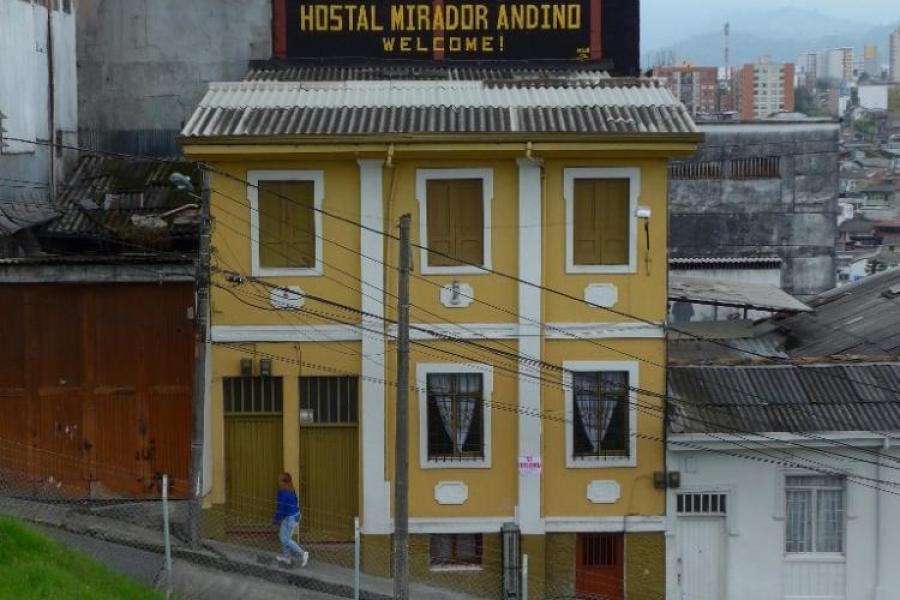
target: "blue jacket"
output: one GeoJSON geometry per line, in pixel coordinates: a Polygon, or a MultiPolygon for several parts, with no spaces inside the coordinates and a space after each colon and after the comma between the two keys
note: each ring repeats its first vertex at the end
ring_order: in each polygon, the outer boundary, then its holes
{"type": "Polygon", "coordinates": [[[284,520],[284,518],[293,516],[300,513],[297,495],[293,491],[281,489],[277,492],[276,505],[276,510],[273,519],[273,523],[277,524],[284,520]]]}

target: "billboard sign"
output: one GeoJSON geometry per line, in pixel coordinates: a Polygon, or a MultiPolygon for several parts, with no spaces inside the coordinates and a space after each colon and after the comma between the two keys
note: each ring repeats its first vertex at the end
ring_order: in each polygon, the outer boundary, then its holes
{"type": "Polygon", "coordinates": [[[638,0],[276,0],[276,43],[276,55],[285,58],[325,59],[378,59],[436,61],[520,61],[524,60],[591,61],[607,60],[614,63],[619,71],[638,70],[638,0]],[[283,28],[278,26],[279,14],[284,23],[283,28]]]}

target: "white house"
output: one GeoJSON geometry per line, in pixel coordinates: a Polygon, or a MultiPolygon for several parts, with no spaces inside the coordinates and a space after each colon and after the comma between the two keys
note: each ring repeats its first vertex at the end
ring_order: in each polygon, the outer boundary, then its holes
{"type": "Polygon", "coordinates": [[[670,370],[671,424],[667,456],[669,473],[680,473],[680,487],[670,485],[667,501],[667,598],[675,600],[892,600],[900,598],[900,397],[889,390],[900,390],[900,363],[855,364],[830,362],[821,363],[675,367],[670,370]]]}

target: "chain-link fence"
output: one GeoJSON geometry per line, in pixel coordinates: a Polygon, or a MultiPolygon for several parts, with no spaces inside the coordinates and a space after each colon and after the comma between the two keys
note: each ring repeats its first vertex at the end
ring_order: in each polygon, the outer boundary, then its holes
{"type": "MultiPolygon", "coordinates": [[[[0,440],[0,513],[31,523],[64,542],[177,597],[266,597],[255,594],[259,587],[283,588],[301,596],[385,599],[392,597],[390,536],[366,536],[359,533],[357,519],[321,510],[305,510],[293,537],[312,557],[307,567],[285,565],[275,560],[281,549],[277,524],[272,522],[276,497],[268,498],[230,495],[226,503],[201,510],[201,545],[191,546],[188,526],[190,485],[186,480],[168,477],[166,473],[151,474],[114,465],[93,463],[89,472],[80,456],[0,440]],[[118,480],[122,485],[131,484],[136,492],[130,499],[112,495],[90,484],[101,469],[105,481],[118,480]],[[222,589],[197,585],[199,579],[223,579],[222,589]],[[140,568],[122,567],[131,555],[140,568]]],[[[411,598],[432,598],[444,600],[503,599],[503,566],[499,535],[485,534],[476,546],[464,548],[436,548],[431,535],[412,535],[410,541],[411,598]]]]}

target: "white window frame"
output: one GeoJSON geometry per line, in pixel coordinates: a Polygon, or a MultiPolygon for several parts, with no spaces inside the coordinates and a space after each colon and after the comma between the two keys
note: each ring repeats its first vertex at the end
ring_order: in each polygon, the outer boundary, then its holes
{"type": "MultiPolygon", "coordinates": [[[[846,557],[848,538],[848,523],[851,518],[849,489],[847,475],[839,473],[828,475],[817,472],[795,470],[782,470],[780,480],[781,488],[779,496],[783,512],[784,528],[782,538],[782,551],[786,560],[801,561],[820,558],[826,560],[838,559],[842,561],[846,557]],[[822,476],[841,477],[843,481],[843,523],[842,542],[843,550],[839,552],[788,552],[786,547],[788,526],[787,496],[788,488],[787,477],[808,477],[813,478],[822,476]]],[[[836,488],[808,487],[802,485],[800,489],[808,489],[813,491],[812,517],[811,521],[813,531],[812,535],[813,545],[816,545],[818,534],[815,513],[818,501],[818,491],[824,489],[832,489],[836,488]]]]}
{"type": "Polygon", "coordinates": [[[482,275],[489,274],[492,268],[491,211],[494,189],[493,170],[488,168],[449,169],[417,169],[416,174],[416,195],[419,207],[420,244],[424,247],[420,250],[421,272],[426,275],[482,275]],[[428,263],[427,198],[427,181],[432,180],[453,180],[455,179],[478,179],[482,180],[484,241],[483,256],[483,267],[465,265],[455,266],[432,266],[428,263]]]}
{"type": "Polygon", "coordinates": [[[252,275],[258,277],[314,277],[323,275],[323,249],[322,206],[324,198],[324,170],[255,170],[248,172],[248,199],[250,207],[250,235],[252,275]],[[309,268],[265,268],[260,266],[259,231],[259,181],[311,181],[314,185],[314,205],[315,249],[314,267],[309,268]]]}
{"type": "Polygon", "coordinates": [[[493,389],[493,367],[486,364],[468,363],[464,364],[452,363],[419,363],[416,367],[416,383],[419,401],[419,441],[420,467],[425,470],[438,469],[490,469],[492,465],[492,453],[491,400],[493,389]],[[476,373],[482,375],[482,395],[484,456],[480,459],[466,459],[446,461],[428,459],[428,424],[427,413],[428,401],[427,378],[429,374],[469,374],[476,373]]]}
{"type": "Polygon", "coordinates": [[[639,388],[639,364],[635,361],[564,361],[563,383],[565,398],[566,432],[566,450],[565,455],[566,469],[612,468],[632,468],[637,466],[637,396],[633,389],[628,390],[629,455],[625,457],[606,457],[586,458],[575,460],[573,456],[574,444],[575,409],[572,372],[624,371],[628,373],[630,388],[639,388]]]}
{"type": "Polygon", "coordinates": [[[636,214],[640,197],[641,173],[640,168],[564,168],[564,195],[566,210],[566,273],[571,274],[633,274],[637,272],[637,218],[636,214]],[[577,265],[574,261],[574,182],[579,179],[628,179],[630,195],[629,208],[629,263],[620,265],[577,265]]]}

